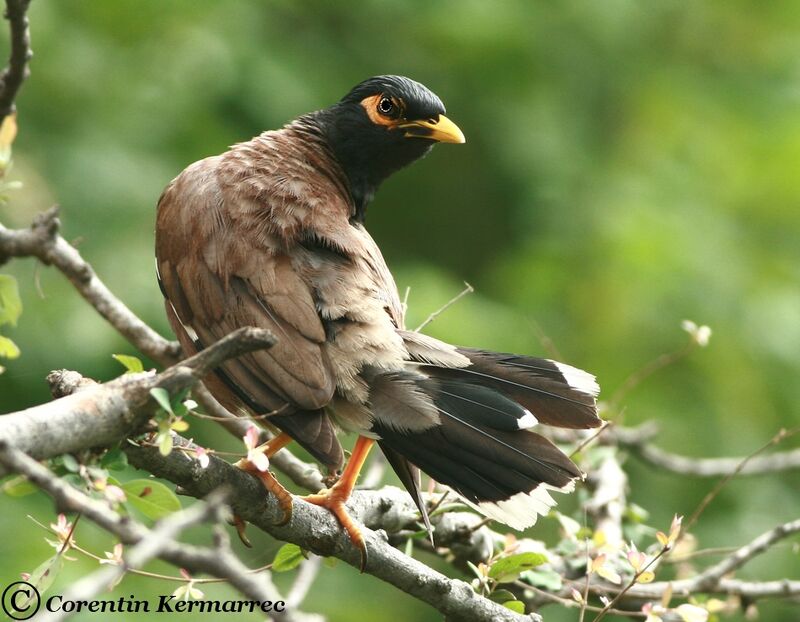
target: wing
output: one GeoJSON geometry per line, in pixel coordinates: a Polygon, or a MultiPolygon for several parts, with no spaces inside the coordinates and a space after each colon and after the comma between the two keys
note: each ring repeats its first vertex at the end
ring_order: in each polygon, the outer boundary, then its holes
{"type": "Polygon", "coordinates": [[[208,345],[243,325],[270,329],[278,338],[277,344],[267,351],[255,352],[225,363],[220,374],[225,382],[245,404],[258,412],[268,412],[288,405],[294,409],[317,410],[329,402],[335,390],[335,380],[324,350],[325,332],[313,300],[312,288],[295,265],[291,247],[281,241],[279,226],[267,217],[269,197],[242,195],[219,182],[220,156],[201,161],[189,167],[167,187],[159,202],[156,235],[156,257],[161,287],[180,327],[199,348],[208,345]]]}

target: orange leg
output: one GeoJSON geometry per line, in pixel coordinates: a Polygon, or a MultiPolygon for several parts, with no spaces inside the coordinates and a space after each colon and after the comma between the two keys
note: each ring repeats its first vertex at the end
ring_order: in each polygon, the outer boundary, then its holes
{"type": "Polygon", "coordinates": [[[293,439],[287,434],[282,432],[263,444],[257,448],[257,451],[262,451],[269,458],[270,458],[281,449],[290,443],[293,439]]]}
{"type": "MultiPolygon", "coordinates": [[[[243,459],[235,463],[237,467],[257,477],[262,483],[268,492],[275,496],[283,512],[283,517],[278,524],[285,524],[291,519],[292,509],[292,496],[278,480],[268,471],[259,471],[248,459],[243,459]]],[[[255,449],[262,452],[270,458],[293,439],[286,434],[281,433],[255,449]]],[[[244,535],[242,527],[237,523],[237,530],[243,542],[247,545],[247,539],[244,535]]]]}
{"type": "Polygon", "coordinates": [[[350,458],[339,480],[329,489],[301,498],[310,503],[324,507],[332,512],[347,533],[351,541],[359,550],[361,554],[361,572],[365,570],[367,559],[366,545],[360,529],[345,508],[345,503],[354,489],[356,481],[374,441],[366,437],[359,436],[355,444],[350,458]]]}

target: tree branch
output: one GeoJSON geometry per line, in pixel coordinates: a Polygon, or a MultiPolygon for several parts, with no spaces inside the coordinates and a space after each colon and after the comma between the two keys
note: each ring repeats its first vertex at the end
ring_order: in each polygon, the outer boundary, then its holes
{"type": "Polygon", "coordinates": [[[8,115],[15,112],[15,99],[22,84],[29,75],[29,62],[32,56],[28,17],[27,12],[31,0],[6,0],[6,10],[4,16],[9,22],[10,30],[10,42],[11,46],[8,64],[0,76],[0,123],[8,115]]]}
{"type": "MultiPolygon", "coordinates": [[[[264,489],[254,477],[213,456],[208,467],[204,469],[181,451],[174,451],[164,458],[155,447],[129,447],[125,449],[131,464],[177,484],[185,491],[195,497],[202,497],[225,483],[234,490],[233,509],[237,515],[280,540],[292,542],[318,555],[337,557],[357,568],[361,564],[360,555],[332,515],[322,508],[296,498],[290,523],[278,525],[283,513],[274,498],[266,495],[264,489]]],[[[355,491],[347,504],[351,515],[367,527],[364,532],[369,554],[365,572],[381,579],[433,606],[451,620],[497,621],[532,620],[530,616],[521,616],[476,594],[466,582],[450,579],[388,545],[386,532],[394,532],[411,527],[417,529],[418,512],[406,493],[394,487],[386,487],[377,491],[355,491]],[[377,533],[369,528],[381,529],[377,533]]],[[[192,447],[179,437],[174,440],[174,447],[192,447]]]]}
{"type": "MultiPolygon", "coordinates": [[[[730,573],[740,568],[756,556],[765,552],[775,543],[792,535],[800,532],[800,519],[777,526],[759,536],[718,563],[692,578],[680,580],[655,582],[648,584],[638,584],[630,589],[628,595],[633,598],[653,600],[659,599],[667,589],[671,589],[673,594],[678,597],[686,597],[700,593],[713,594],[736,594],[752,599],[771,597],[800,596],[800,581],[786,579],[782,580],[759,582],[747,582],[725,577],[730,573]]],[[[598,592],[607,592],[607,589],[599,589],[598,592]]]]}
{"type": "Polygon", "coordinates": [[[35,257],[47,265],[54,265],[68,278],[85,300],[101,314],[108,322],[143,353],[164,366],[174,364],[180,356],[180,348],[177,342],[172,342],[163,338],[134,314],[109,290],[75,248],[58,233],[60,226],[58,206],[37,216],[29,229],[11,230],[0,224],[0,266],[13,257],[35,257]]]}
{"type": "MultiPolygon", "coordinates": [[[[53,497],[58,507],[65,512],[79,512],[105,530],[116,535],[124,544],[133,545],[146,542],[151,538],[157,541],[157,557],[179,567],[206,573],[228,580],[234,587],[253,600],[276,600],[276,592],[271,592],[262,575],[254,575],[229,551],[199,547],[158,536],[152,531],[127,517],[120,516],[104,503],[90,498],[56,477],[46,468],[19,450],[0,440],[0,463],[10,470],[24,475],[32,482],[53,497]]],[[[165,530],[174,530],[177,525],[173,525],[165,530]]],[[[217,497],[211,497],[218,504],[217,497]]],[[[145,547],[147,554],[151,552],[145,547]]]]}
{"type": "MultiPolygon", "coordinates": [[[[140,569],[163,551],[165,543],[176,541],[181,533],[190,527],[215,517],[223,502],[225,496],[220,490],[206,498],[205,503],[195,503],[191,507],[167,516],[156,525],[147,538],[141,540],[127,551],[121,564],[105,566],[71,585],[63,595],[63,601],[80,600],[91,600],[121,579],[129,569],[140,569]]],[[[60,610],[52,613],[45,613],[39,620],[46,622],[56,622],[66,618],[69,614],[60,610]]],[[[51,473],[48,477],[54,477],[51,473]]]]}
{"type": "MultiPolygon", "coordinates": [[[[651,465],[681,475],[709,478],[726,476],[734,472],[744,459],[744,457],[702,458],[692,458],[668,452],[651,444],[630,445],[634,455],[651,465]]],[[[753,458],[741,470],[739,475],[761,475],[792,470],[800,469],[800,448],[796,449],[753,458]]]]}
{"type": "MultiPolygon", "coordinates": [[[[89,263],[82,258],[79,252],[58,234],[60,226],[58,207],[54,207],[36,217],[29,229],[10,230],[0,225],[0,265],[14,257],[36,257],[46,264],[55,266],[66,276],[88,303],[98,311],[119,333],[150,358],[166,366],[176,363],[180,354],[179,343],[165,340],[148,326],[120,301],[99,279],[89,263]]],[[[320,490],[323,486],[322,476],[316,466],[302,461],[286,450],[281,450],[271,459],[275,467],[289,476],[295,483],[312,492],[320,490]]],[[[202,383],[197,383],[194,390],[197,399],[209,413],[217,418],[222,426],[236,437],[241,438],[252,424],[249,420],[230,413],[211,395],[202,383]]],[[[264,441],[268,440],[269,434],[263,430],[264,441]]],[[[87,385],[94,383],[86,378],[87,385]]],[[[59,394],[67,395],[66,389],[59,394]]]]}
{"type": "MultiPolygon", "coordinates": [[[[0,438],[28,454],[41,459],[93,447],[108,447],[129,435],[155,413],[158,407],[150,395],[151,388],[162,387],[173,393],[191,386],[225,360],[255,350],[271,346],[276,341],[269,331],[253,328],[244,328],[236,331],[192,357],[158,374],[150,372],[124,375],[105,384],[93,384],[75,393],[51,402],[0,417],[0,438]]],[[[51,377],[52,382],[63,385],[66,381],[64,373],[51,377]]]]}

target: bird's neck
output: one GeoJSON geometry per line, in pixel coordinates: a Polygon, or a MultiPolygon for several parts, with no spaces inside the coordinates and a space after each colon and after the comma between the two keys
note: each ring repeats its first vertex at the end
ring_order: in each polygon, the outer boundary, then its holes
{"type": "Polygon", "coordinates": [[[391,174],[422,156],[430,149],[430,144],[408,141],[387,148],[385,130],[365,125],[363,110],[358,105],[340,104],[302,117],[294,122],[315,127],[324,139],[331,154],[344,174],[353,208],[352,219],[364,223],[367,208],[381,183],[391,174]]]}
{"type": "Polygon", "coordinates": [[[364,149],[359,147],[353,137],[354,133],[348,132],[348,127],[343,127],[330,108],[299,117],[291,127],[304,127],[320,136],[334,161],[342,171],[352,207],[351,218],[359,222],[364,222],[367,208],[380,184],[391,171],[381,174],[373,165],[364,149]]]}

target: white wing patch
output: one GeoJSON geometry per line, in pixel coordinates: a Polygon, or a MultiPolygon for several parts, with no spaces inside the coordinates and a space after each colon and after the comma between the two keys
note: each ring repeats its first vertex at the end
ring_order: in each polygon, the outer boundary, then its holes
{"type": "Polygon", "coordinates": [[[569,386],[576,390],[591,396],[595,397],[600,393],[600,388],[596,380],[595,376],[585,371],[566,364],[550,360],[564,377],[569,386]]]}
{"type": "Polygon", "coordinates": [[[539,515],[546,516],[557,503],[551,496],[549,491],[568,493],[574,491],[575,483],[573,479],[568,484],[561,488],[542,483],[529,492],[519,492],[508,499],[496,502],[483,502],[475,503],[461,497],[465,503],[485,516],[521,531],[535,524],[539,515]]]}

